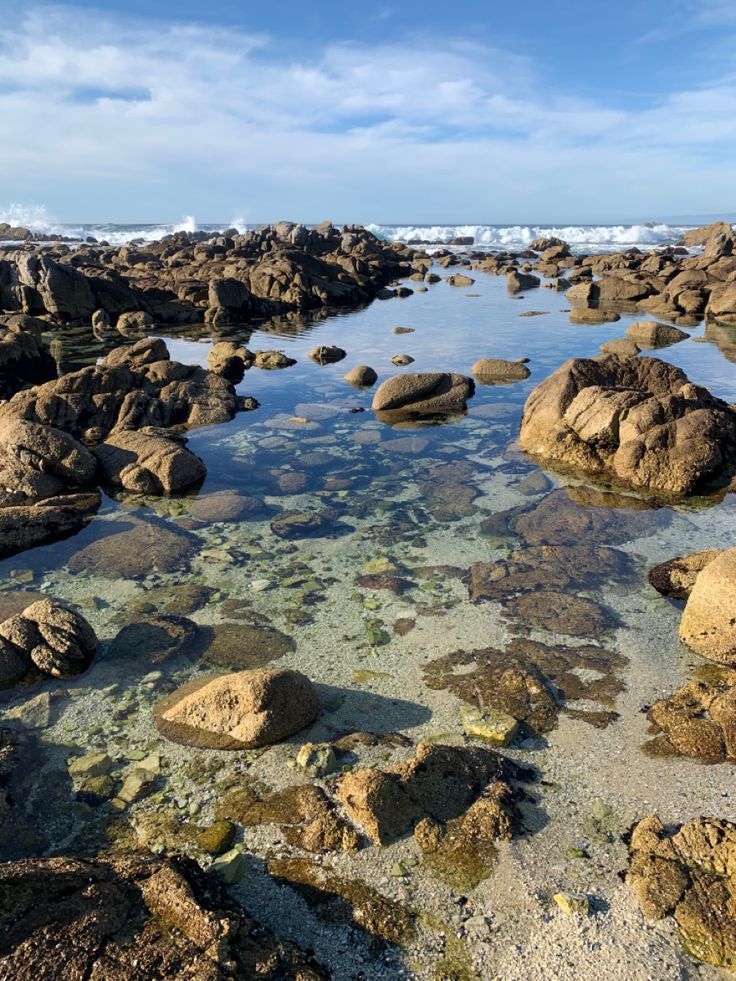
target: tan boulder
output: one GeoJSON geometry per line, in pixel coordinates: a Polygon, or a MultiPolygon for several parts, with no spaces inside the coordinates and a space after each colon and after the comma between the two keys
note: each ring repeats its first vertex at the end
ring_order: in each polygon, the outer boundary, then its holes
{"type": "Polygon", "coordinates": [[[731,665],[736,663],[736,547],[721,553],[706,565],[698,575],[690,593],[681,621],[679,631],[681,640],[694,651],[709,659],[731,665]]]}
{"type": "Polygon", "coordinates": [[[357,387],[364,388],[370,387],[377,381],[378,376],[374,369],[366,365],[357,365],[344,376],[344,380],[357,387]]]}
{"type": "Polygon", "coordinates": [[[666,561],[655,566],[648,573],[649,582],[660,593],[671,598],[684,600],[688,598],[700,572],[723,551],[719,549],[709,549],[666,561]]]}
{"type": "Polygon", "coordinates": [[[486,385],[504,384],[523,380],[529,377],[530,371],[524,363],[492,358],[482,358],[475,362],[471,370],[476,382],[486,385]]]}
{"type": "Polygon", "coordinates": [[[653,349],[667,346],[689,338],[688,334],[678,328],[655,321],[646,321],[642,320],[631,324],[627,330],[627,337],[641,348],[653,349]]]}
{"type": "Polygon", "coordinates": [[[599,350],[604,354],[612,354],[621,357],[636,357],[640,352],[640,348],[634,341],[627,338],[617,338],[601,344],[599,350]]]}
{"type": "Polygon", "coordinates": [[[186,440],[182,436],[162,430],[148,428],[143,430],[114,432],[106,441],[98,446],[95,452],[103,479],[109,483],[131,492],[156,495],[176,493],[191,487],[203,480],[206,475],[206,468],[202,460],[186,448],[186,440]]]}
{"type": "Polygon", "coordinates": [[[466,411],[467,401],[474,393],[475,388],[473,380],[463,375],[440,372],[410,373],[394,376],[381,384],[373,396],[372,409],[385,421],[390,422],[436,415],[462,414],[466,411]]]}
{"type": "Polygon", "coordinates": [[[162,700],[154,710],[156,725],[164,736],[179,744],[221,749],[240,749],[268,745],[285,739],[309,725],[319,715],[320,703],[316,690],[307,677],[298,672],[285,669],[256,669],[213,677],[201,678],[187,684],[162,700]]]}
{"type": "Polygon", "coordinates": [[[329,364],[338,362],[346,357],[346,351],[337,346],[333,345],[319,345],[310,351],[308,356],[314,361],[321,365],[329,364]]]}

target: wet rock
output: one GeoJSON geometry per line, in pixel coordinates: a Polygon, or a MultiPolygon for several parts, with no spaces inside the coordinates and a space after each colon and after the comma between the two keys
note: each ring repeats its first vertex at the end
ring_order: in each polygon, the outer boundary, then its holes
{"type": "Polygon", "coordinates": [[[675,754],[695,758],[710,764],[736,759],[736,671],[725,669],[719,671],[711,669],[687,683],[667,698],[657,701],[650,709],[647,716],[656,735],[645,747],[651,754],[675,754]]]}
{"type": "Polygon", "coordinates": [[[648,579],[651,585],[661,594],[674,599],[687,600],[691,593],[698,575],[708,564],[721,554],[722,549],[709,549],[666,561],[655,566],[648,572],[648,579]]]}
{"type": "Polygon", "coordinates": [[[400,326],[396,326],[392,328],[392,333],[397,335],[401,335],[408,334],[415,332],[415,328],[412,328],[400,326]]]}
{"type": "Polygon", "coordinates": [[[414,362],[414,358],[407,354],[398,354],[391,358],[392,363],[397,366],[405,366],[410,364],[414,362]]]}
{"type": "Polygon", "coordinates": [[[142,430],[115,432],[96,448],[95,455],[99,464],[101,477],[105,482],[135,493],[158,495],[178,493],[200,483],[206,475],[206,468],[202,460],[188,449],[184,437],[164,431],[147,428],[142,430]]]}
{"type": "Polygon", "coordinates": [[[200,628],[200,647],[202,659],[209,664],[234,671],[263,667],[267,664],[294,650],[294,641],[288,636],[275,628],[259,624],[243,623],[221,623],[213,626],[200,628]]]}
{"type": "Polygon", "coordinates": [[[271,531],[280,538],[290,539],[324,535],[329,531],[329,522],[321,515],[315,512],[283,512],[271,522],[271,531]]]}
{"type": "Polygon", "coordinates": [[[306,743],[299,750],[295,758],[296,764],[309,776],[313,778],[320,778],[335,772],[339,769],[339,764],[333,748],[329,743],[306,743]]]}
{"type": "Polygon", "coordinates": [[[214,344],[208,354],[207,362],[209,370],[221,375],[237,383],[242,380],[245,369],[253,363],[254,355],[245,347],[229,341],[222,341],[214,344]]]}
{"type": "Polygon", "coordinates": [[[144,668],[148,664],[157,664],[188,650],[191,650],[199,629],[196,623],[182,616],[159,614],[144,618],[123,628],[112,641],[108,653],[108,657],[125,659],[131,667],[144,668]]]}
{"type": "Polygon", "coordinates": [[[474,378],[479,384],[490,385],[505,384],[526,379],[530,376],[530,371],[525,364],[513,361],[489,358],[483,358],[475,362],[471,370],[474,378]]]}
{"type": "Polygon", "coordinates": [[[197,836],[196,841],[197,847],[206,854],[213,855],[220,855],[230,848],[234,840],[236,829],[230,821],[224,820],[219,820],[201,830],[197,836]]]}
{"type": "Polygon", "coordinates": [[[688,334],[676,327],[654,321],[637,321],[629,326],[626,333],[627,338],[634,342],[642,349],[653,349],[666,347],[679,342],[688,338],[688,334]]]}
{"type": "MultiPolygon", "coordinates": [[[[404,946],[413,938],[416,932],[414,915],[410,910],[393,900],[387,898],[366,884],[363,880],[343,878],[328,868],[302,858],[270,859],[267,864],[268,871],[276,879],[297,888],[309,904],[322,906],[326,903],[342,901],[347,905],[348,914],[345,918],[370,934],[390,943],[404,946]]],[[[334,913],[330,909],[329,915],[334,921],[334,913]]]]}
{"type": "Polygon", "coordinates": [[[314,361],[321,365],[338,362],[342,360],[346,357],[346,351],[334,345],[319,345],[310,351],[308,356],[314,361]]]}
{"type": "Polygon", "coordinates": [[[277,486],[280,493],[285,495],[300,494],[306,490],[309,479],[307,474],[303,471],[282,471],[278,474],[277,481],[277,486]]]}
{"type": "Polygon", "coordinates": [[[22,613],[11,617],[0,624],[0,647],[6,672],[18,657],[25,659],[27,670],[34,669],[42,675],[54,677],[64,677],[78,674],[89,667],[97,648],[97,639],[93,629],[81,615],[52,601],[42,600],[29,605],[22,613]]]}
{"type": "Polygon", "coordinates": [[[256,367],[267,370],[271,370],[285,368],[291,366],[296,363],[295,359],[290,358],[282,352],[273,350],[269,351],[262,351],[256,352],[254,359],[254,363],[256,367]]]}
{"type": "Polygon", "coordinates": [[[503,652],[493,648],[455,652],[430,661],[424,668],[424,683],[433,690],[447,689],[485,715],[492,710],[503,712],[541,734],[554,728],[560,711],[598,727],[604,727],[615,718],[615,698],[624,689],[620,676],[627,660],[614,651],[595,646],[566,647],[560,644],[552,646],[524,638],[513,638],[503,652]],[[574,706],[577,701],[598,702],[601,709],[581,709],[574,706]]]}
{"type": "Polygon", "coordinates": [[[729,549],[722,552],[705,565],[698,574],[687,601],[679,629],[680,639],[695,652],[707,658],[727,664],[736,664],[736,549],[729,549]]]}
{"type": "Polygon", "coordinates": [[[357,584],[362,588],[374,590],[387,590],[398,596],[402,595],[407,591],[413,588],[415,584],[409,580],[400,576],[387,573],[381,573],[379,574],[368,574],[358,577],[357,584]]]}
{"type": "Polygon", "coordinates": [[[57,374],[56,362],[44,345],[41,338],[41,331],[47,326],[34,318],[22,315],[10,316],[0,316],[0,399],[7,399],[20,389],[28,385],[40,384],[55,378],[57,374]]]}
{"type": "Polygon", "coordinates": [[[490,784],[519,776],[519,770],[512,763],[489,749],[478,747],[460,747],[426,743],[420,743],[413,758],[384,770],[375,769],[355,770],[345,775],[338,784],[338,796],[350,818],[376,842],[385,844],[407,833],[421,820],[427,818],[444,823],[460,816],[476,801],[490,784]]]}
{"type": "Polygon", "coordinates": [[[315,853],[324,853],[334,851],[353,851],[359,848],[361,843],[360,836],[339,814],[334,804],[321,787],[310,785],[289,787],[269,794],[240,793],[236,790],[225,797],[217,810],[245,827],[253,827],[264,824],[274,824],[280,827],[288,844],[315,853]]]}
{"type": "Polygon", "coordinates": [[[370,367],[366,365],[358,365],[352,369],[344,376],[344,380],[357,387],[362,388],[370,387],[377,381],[378,377],[377,373],[370,367]]]}
{"type": "Polygon", "coordinates": [[[604,323],[615,322],[621,319],[621,315],[615,311],[584,306],[574,306],[570,312],[569,318],[571,323],[576,324],[600,324],[604,323]]]}
{"type": "Polygon", "coordinates": [[[132,528],[108,536],[91,543],[72,555],[67,564],[70,572],[101,576],[108,579],[124,578],[131,579],[147,575],[154,571],[168,573],[187,568],[201,545],[195,537],[169,524],[148,522],[136,522],[132,528]]]}
{"type": "Polygon", "coordinates": [[[497,710],[483,713],[468,706],[462,706],[460,712],[461,720],[464,732],[470,737],[483,740],[499,746],[506,746],[512,742],[518,731],[518,720],[504,712],[497,710]]]}
{"type": "Polygon", "coordinates": [[[157,704],[153,717],[159,730],[166,738],[184,745],[233,750],[268,745],[282,740],[308,726],[318,715],[320,706],[317,694],[309,679],[296,671],[262,669],[199,679],[185,685],[157,704]]]}
{"type": "Polygon", "coordinates": [[[99,491],[92,491],[75,494],[65,494],[41,500],[33,504],[0,507],[0,557],[7,557],[37,546],[54,542],[74,535],[90,522],[101,502],[99,491]]]}
{"type": "Polygon", "coordinates": [[[531,497],[547,492],[551,489],[552,484],[548,477],[540,469],[523,478],[516,486],[516,490],[523,495],[531,497]]]}
{"type": "Polygon", "coordinates": [[[508,615],[524,624],[539,629],[572,636],[599,638],[616,628],[618,623],[614,615],[604,607],[591,600],[571,593],[550,589],[525,593],[505,600],[503,606],[508,615]]]}
{"type": "Polygon", "coordinates": [[[450,286],[459,287],[466,287],[474,284],[475,280],[472,278],[459,273],[447,277],[447,281],[450,286]]]}
{"type": "Polygon", "coordinates": [[[513,270],[506,275],[507,287],[508,291],[513,293],[520,292],[527,289],[539,287],[541,280],[536,276],[520,272],[517,270],[513,270]]]}
{"type": "Polygon", "coordinates": [[[467,401],[474,393],[474,383],[471,379],[461,375],[442,373],[408,373],[395,376],[382,383],[374,395],[372,406],[379,418],[390,423],[438,415],[461,414],[466,411],[467,401]]]}
{"type": "Polygon", "coordinates": [[[191,502],[189,509],[189,515],[199,521],[210,522],[236,522],[248,519],[264,511],[264,504],[262,500],[256,497],[245,495],[233,490],[224,490],[200,495],[191,502]]]}
{"type": "Polygon", "coordinates": [[[645,916],[656,920],[672,915],[677,926],[680,940],[689,954],[699,960],[732,970],[736,967],[736,919],[733,914],[735,892],[734,871],[736,867],[736,825],[728,821],[703,817],[667,830],[659,818],[652,814],[642,820],[633,830],[630,843],[630,862],[627,881],[636,894],[645,916]]]}
{"type": "Polygon", "coordinates": [[[258,924],[189,858],[158,859],[146,853],[117,859],[37,858],[5,863],[0,870],[0,974],[21,981],[35,981],[47,977],[90,978],[118,981],[127,978],[198,978],[255,977],[275,980],[286,976],[311,981],[327,976],[292,944],[282,944],[258,924]]]}
{"type": "Polygon", "coordinates": [[[534,391],[525,405],[520,434],[521,447],[538,458],[670,498],[688,495],[730,475],[736,467],[736,414],[728,405],[692,383],[679,368],[650,357],[620,358],[610,355],[596,360],[574,359],[565,363],[534,391]]]}
{"type": "Polygon", "coordinates": [[[489,563],[477,562],[471,566],[470,598],[474,601],[485,600],[504,600],[519,592],[528,592],[542,588],[560,591],[588,588],[614,577],[624,577],[630,573],[630,560],[625,554],[615,549],[592,545],[544,545],[517,549],[506,558],[489,563]]]}

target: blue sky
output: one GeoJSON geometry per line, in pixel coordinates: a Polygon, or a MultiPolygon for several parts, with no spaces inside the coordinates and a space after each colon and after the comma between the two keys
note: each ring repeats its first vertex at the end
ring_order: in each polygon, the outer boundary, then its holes
{"type": "Polygon", "coordinates": [[[320,220],[415,223],[511,223],[636,221],[671,215],[736,211],[736,0],[567,0],[560,4],[431,0],[353,4],[333,0],[248,2],[179,0],[12,4],[0,0],[0,219],[6,204],[43,205],[60,221],[175,221],[190,213],[202,221],[320,220]]]}

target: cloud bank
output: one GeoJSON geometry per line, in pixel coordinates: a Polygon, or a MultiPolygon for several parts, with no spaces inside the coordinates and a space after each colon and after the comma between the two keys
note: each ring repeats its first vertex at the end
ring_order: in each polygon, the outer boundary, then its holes
{"type": "MultiPolygon", "coordinates": [[[[13,20],[5,16],[0,42],[0,200],[44,201],[64,220],[162,220],[195,210],[201,220],[225,220],[237,213],[252,221],[280,218],[376,221],[593,221],[643,219],[669,213],[733,210],[733,160],[736,147],[736,77],[731,63],[697,87],[631,105],[603,104],[544,84],[541,68],[528,58],[463,37],[441,38],[419,35],[377,44],[335,43],[307,52],[280,45],[277,37],[234,30],[106,16],[54,5],[32,7],[13,20]]],[[[721,4],[708,7],[714,18],[721,4]]]]}

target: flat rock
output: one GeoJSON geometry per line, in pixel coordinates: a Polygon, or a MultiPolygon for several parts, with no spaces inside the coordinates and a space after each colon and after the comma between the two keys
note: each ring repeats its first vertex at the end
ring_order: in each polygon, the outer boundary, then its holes
{"type": "Polygon", "coordinates": [[[105,537],[93,542],[71,556],[67,564],[70,572],[101,576],[105,578],[135,578],[147,575],[153,572],[166,573],[188,568],[189,564],[200,548],[200,543],[195,537],[169,524],[148,522],[137,522],[132,528],[105,537]]]}

